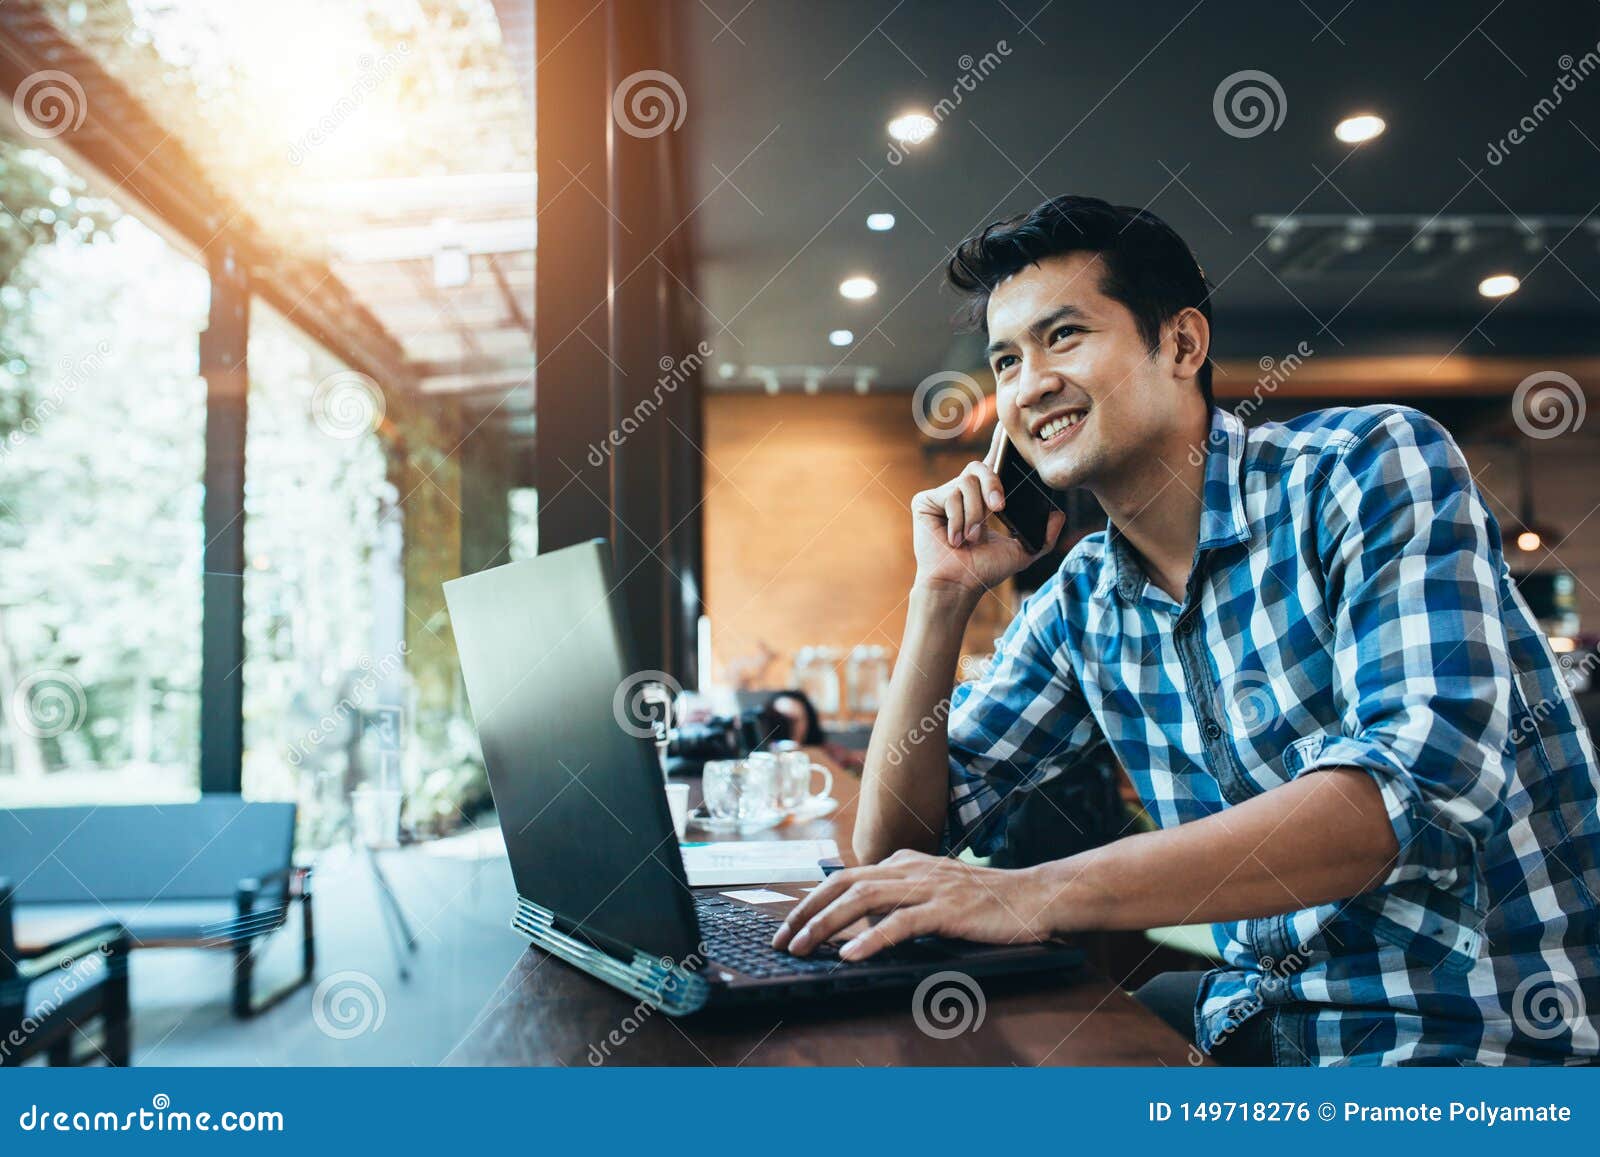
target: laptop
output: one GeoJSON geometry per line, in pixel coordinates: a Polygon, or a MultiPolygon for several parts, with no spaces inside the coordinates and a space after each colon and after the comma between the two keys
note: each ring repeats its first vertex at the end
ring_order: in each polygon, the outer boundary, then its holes
{"type": "Polygon", "coordinates": [[[535,944],[602,981],[676,1016],[716,1004],[797,999],[871,988],[910,987],[934,973],[955,968],[972,976],[1078,967],[1082,953],[1064,944],[993,946],[924,937],[857,963],[840,961],[835,942],[800,958],[769,946],[777,924],[802,894],[797,885],[772,885],[792,900],[788,903],[752,904],[714,888],[689,887],[652,739],[628,723],[619,702],[638,680],[622,603],[612,580],[609,544],[598,539],[447,582],[444,586],[464,678],[518,895],[512,926],[535,944]]]}

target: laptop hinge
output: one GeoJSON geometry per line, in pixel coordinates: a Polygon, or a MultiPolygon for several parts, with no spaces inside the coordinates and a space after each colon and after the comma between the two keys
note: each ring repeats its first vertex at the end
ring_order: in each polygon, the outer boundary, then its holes
{"type": "Polygon", "coordinates": [[[554,913],[520,896],[511,925],[538,947],[672,1016],[687,1015],[703,1007],[710,999],[710,986],[704,978],[665,957],[657,957],[635,950],[631,960],[623,960],[558,928],[554,913]]]}

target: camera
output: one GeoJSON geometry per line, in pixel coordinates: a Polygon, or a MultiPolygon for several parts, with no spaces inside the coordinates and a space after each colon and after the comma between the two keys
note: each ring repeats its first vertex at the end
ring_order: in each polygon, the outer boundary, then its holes
{"type": "Polygon", "coordinates": [[[741,758],[787,735],[787,720],[768,705],[744,709],[735,715],[722,715],[683,724],[668,731],[665,751],[669,773],[698,773],[706,761],[741,758]]]}

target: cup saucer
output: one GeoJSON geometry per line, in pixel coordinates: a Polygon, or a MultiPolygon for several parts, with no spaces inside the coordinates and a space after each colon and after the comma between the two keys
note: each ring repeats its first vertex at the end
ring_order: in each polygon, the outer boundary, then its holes
{"type": "Polygon", "coordinates": [[[732,833],[745,834],[767,830],[777,826],[787,817],[778,812],[764,817],[741,820],[713,818],[703,811],[698,810],[688,816],[687,825],[711,833],[732,833]]]}
{"type": "Polygon", "coordinates": [[[831,796],[812,797],[788,814],[790,818],[797,821],[804,821],[824,817],[833,813],[839,806],[839,801],[831,796]]]}

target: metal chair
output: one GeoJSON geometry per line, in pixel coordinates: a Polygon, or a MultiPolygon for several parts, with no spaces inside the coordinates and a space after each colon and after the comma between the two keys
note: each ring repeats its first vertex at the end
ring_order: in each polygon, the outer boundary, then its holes
{"type": "Polygon", "coordinates": [[[51,1066],[64,1066],[101,1057],[112,1067],[129,1065],[131,1047],[128,958],[131,944],[125,928],[110,921],[42,945],[18,945],[13,920],[14,888],[10,880],[0,879],[0,1067],[12,1067],[43,1053],[51,1066]],[[101,1043],[96,1047],[85,1028],[98,1020],[101,1025],[101,1043]],[[89,1043],[95,1051],[87,1054],[78,1048],[80,1040],[89,1043]]]}

